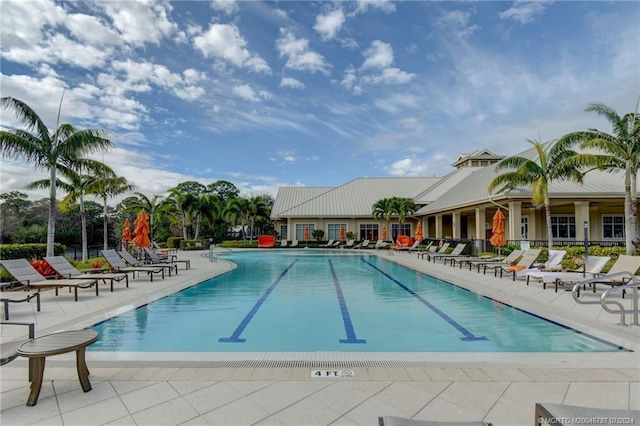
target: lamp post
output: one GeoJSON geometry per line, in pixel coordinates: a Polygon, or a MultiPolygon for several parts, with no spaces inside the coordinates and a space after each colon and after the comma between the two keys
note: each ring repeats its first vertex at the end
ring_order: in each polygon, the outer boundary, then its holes
{"type": "Polygon", "coordinates": [[[584,221],[584,249],[585,253],[584,257],[584,263],[583,276],[586,277],[586,265],[588,258],[589,237],[588,236],[588,221],[584,221]]]}

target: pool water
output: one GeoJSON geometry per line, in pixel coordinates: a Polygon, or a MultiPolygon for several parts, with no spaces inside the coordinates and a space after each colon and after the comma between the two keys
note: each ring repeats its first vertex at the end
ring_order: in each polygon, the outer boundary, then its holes
{"type": "Polygon", "coordinates": [[[448,283],[372,255],[310,250],[235,252],[227,257],[238,265],[237,269],[108,320],[94,326],[102,337],[89,349],[94,351],[171,352],[310,352],[320,351],[343,352],[565,352],[618,351],[622,348],[503,304],[448,283]]]}

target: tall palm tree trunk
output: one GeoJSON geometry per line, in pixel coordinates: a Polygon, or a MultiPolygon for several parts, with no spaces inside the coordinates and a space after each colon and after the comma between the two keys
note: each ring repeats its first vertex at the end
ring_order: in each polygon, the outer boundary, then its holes
{"type": "Polygon", "coordinates": [[[547,236],[547,242],[549,250],[553,248],[553,234],[551,220],[551,216],[550,199],[547,191],[544,198],[544,205],[546,218],[547,236]]]}
{"type": "Polygon", "coordinates": [[[627,160],[625,175],[625,201],[624,205],[625,219],[625,238],[626,254],[631,255],[634,247],[632,243],[633,239],[632,235],[634,230],[633,221],[635,219],[632,215],[631,183],[631,162],[627,160]]]}
{"type": "Polygon", "coordinates": [[[108,249],[108,223],[107,214],[108,210],[107,203],[107,199],[105,196],[103,199],[103,249],[106,250],[108,249]]]}
{"type": "Polygon", "coordinates": [[[54,256],[55,227],[56,210],[56,170],[54,166],[50,170],[50,189],[49,210],[49,214],[47,231],[46,252],[47,256],[54,256]]]}
{"type": "Polygon", "coordinates": [[[82,262],[88,262],[88,242],[86,220],[86,211],[85,211],[83,195],[81,193],[79,198],[80,204],[81,227],[82,239],[82,262]]]}

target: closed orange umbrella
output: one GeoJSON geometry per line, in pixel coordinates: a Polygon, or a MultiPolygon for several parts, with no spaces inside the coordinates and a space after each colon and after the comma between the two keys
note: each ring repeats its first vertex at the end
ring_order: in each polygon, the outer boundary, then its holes
{"type": "Polygon", "coordinates": [[[422,241],[423,239],[422,226],[421,221],[419,221],[416,227],[415,236],[415,240],[418,241],[422,241]]]}
{"type": "Polygon", "coordinates": [[[150,231],[149,220],[149,216],[144,209],[140,211],[134,223],[134,232],[135,236],[132,241],[137,247],[145,248],[146,247],[151,247],[151,242],[148,236],[150,231]]]}
{"type": "Polygon", "coordinates": [[[387,229],[385,225],[382,226],[381,236],[381,240],[383,240],[383,241],[387,240],[387,229]]]}
{"type": "Polygon", "coordinates": [[[341,227],[339,237],[340,240],[345,240],[345,228],[343,227],[341,227]]]}
{"type": "Polygon", "coordinates": [[[305,226],[304,231],[304,240],[307,241],[309,240],[309,235],[310,235],[309,231],[309,227],[307,226],[305,226]]]}
{"type": "Polygon", "coordinates": [[[122,239],[124,241],[130,241],[132,236],[130,227],[131,227],[130,223],[128,219],[127,218],[123,224],[122,239]]]}
{"type": "Polygon", "coordinates": [[[505,217],[501,210],[502,209],[498,209],[493,217],[493,222],[492,235],[490,239],[491,244],[495,247],[500,247],[504,246],[506,242],[505,237],[505,229],[504,227],[505,217]]]}

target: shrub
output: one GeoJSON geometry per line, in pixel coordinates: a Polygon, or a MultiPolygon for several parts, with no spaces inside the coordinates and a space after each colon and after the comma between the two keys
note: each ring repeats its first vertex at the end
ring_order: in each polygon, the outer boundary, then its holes
{"type": "Polygon", "coordinates": [[[181,244],[180,244],[183,239],[182,237],[169,237],[166,242],[167,248],[172,248],[177,249],[181,247],[181,244]]]}
{"type": "Polygon", "coordinates": [[[204,241],[199,239],[200,240],[181,240],[180,243],[180,248],[183,250],[202,250],[204,247],[204,241]]]}
{"type": "Polygon", "coordinates": [[[35,259],[30,262],[33,267],[42,275],[46,277],[52,276],[56,274],[55,271],[45,260],[41,259],[35,259]]]}
{"type": "Polygon", "coordinates": [[[322,239],[324,235],[324,231],[320,229],[315,229],[317,230],[312,231],[312,236],[316,241],[320,241],[322,239]]]}
{"type": "MultiPolygon", "coordinates": [[[[6,244],[0,245],[0,259],[40,259],[46,256],[46,244],[38,243],[40,244],[6,244]]],[[[54,247],[54,255],[61,256],[66,253],[66,246],[55,242],[54,247]]]]}

